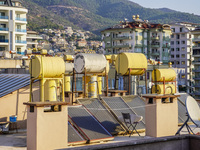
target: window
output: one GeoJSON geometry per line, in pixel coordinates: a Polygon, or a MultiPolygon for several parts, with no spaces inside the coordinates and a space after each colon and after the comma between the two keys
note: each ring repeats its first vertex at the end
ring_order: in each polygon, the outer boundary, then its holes
{"type": "Polygon", "coordinates": [[[181,64],[184,65],[185,65],[185,61],[182,61],[181,64]]]}
{"type": "Polygon", "coordinates": [[[174,34],[173,35],[172,33],[171,38],[174,38],[174,34]]]}
{"type": "Polygon", "coordinates": [[[172,62],[171,62],[173,66],[174,64],[173,60],[172,62]]]}
{"type": "Polygon", "coordinates": [[[6,28],[6,24],[0,24],[0,28],[6,28]]]}
{"type": "Polygon", "coordinates": [[[171,41],[171,45],[174,45],[174,41],[171,41]]]}
{"type": "Polygon", "coordinates": [[[175,63],[179,65],[180,64],[178,60],[177,62],[175,63]]]}
{"type": "Polygon", "coordinates": [[[181,43],[178,41],[176,41],[176,44],[179,45],[181,43]]]}
{"type": "Polygon", "coordinates": [[[20,14],[16,14],[16,17],[19,18],[20,18],[20,14]]]}
{"type": "Polygon", "coordinates": [[[181,41],[182,44],[185,44],[185,41],[181,41]]]}
{"type": "Polygon", "coordinates": [[[174,48],[171,48],[171,51],[174,51],[174,48]]]}
{"type": "Polygon", "coordinates": [[[21,52],[21,48],[17,48],[17,52],[21,52]]]}
{"type": "Polygon", "coordinates": [[[5,51],[5,47],[0,47],[0,51],[5,51]]]}
{"type": "Polygon", "coordinates": [[[183,32],[183,28],[181,26],[180,31],[181,32],[183,32]]]}
{"type": "Polygon", "coordinates": [[[0,5],[4,5],[6,3],[4,1],[0,1],[0,5]]]}
{"type": "Polygon", "coordinates": [[[5,16],[5,12],[0,12],[0,16],[5,16]]]}
{"type": "Polygon", "coordinates": [[[17,29],[21,29],[21,25],[17,25],[17,29]]]}
{"type": "Polygon", "coordinates": [[[185,58],[185,54],[182,54],[181,57],[184,58],[185,58]]]}
{"type": "Polygon", "coordinates": [[[171,55],[171,58],[174,58],[174,55],[171,55]]]}
{"type": "Polygon", "coordinates": [[[176,58],[179,58],[179,55],[176,55],[176,58]]]}
{"type": "Polygon", "coordinates": [[[176,39],[180,39],[180,35],[178,33],[176,36],[176,39]]]}
{"type": "Polygon", "coordinates": [[[181,78],[184,79],[185,77],[185,75],[181,75],[181,78]]]}
{"type": "Polygon", "coordinates": [[[176,51],[180,51],[180,49],[178,48],[176,48],[176,51]]]}
{"type": "Polygon", "coordinates": [[[175,32],[175,28],[172,28],[172,32],[175,32]]]}
{"type": "Polygon", "coordinates": [[[181,34],[181,37],[185,37],[185,34],[181,34]]]}
{"type": "Polygon", "coordinates": [[[185,47],[182,47],[181,50],[184,51],[185,51],[185,47]]]}

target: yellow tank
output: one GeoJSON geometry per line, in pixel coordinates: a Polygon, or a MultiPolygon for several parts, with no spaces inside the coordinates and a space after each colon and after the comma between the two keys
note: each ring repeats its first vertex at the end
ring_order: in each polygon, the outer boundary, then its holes
{"type": "Polygon", "coordinates": [[[74,59],[73,55],[64,55],[64,61],[73,61],[74,59]]]}
{"type": "Polygon", "coordinates": [[[99,95],[102,95],[102,77],[97,77],[98,87],[98,91],[99,95]]]}
{"type": "Polygon", "coordinates": [[[56,81],[54,80],[46,80],[45,84],[44,85],[44,100],[47,101],[57,101],[57,93],[56,95],[57,90],[56,81]]]}
{"type": "Polygon", "coordinates": [[[40,78],[41,79],[42,77],[47,78],[58,78],[63,76],[61,75],[65,73],[65,64],[63,59],[59,57],[48,57],[36,56],[30,61],[29,68],[29,72],[32,73],[32,77],[36,78],[40,78]],[[31,64],[32,61],[32,66],[31,64]]]}
{"type": "Polygon", "coordinates": [[[65,76],[64,80],[64,84],[65,92],[71,91],[71,83],[70,85],[71,77],[69,76],[65,76]]]}
{"type": "Polygon", "coordinates": [[[117,54],[113,54],[111,57],[112,65],[115,65],[116,59],[118,55],[117,54]]]}
{"type": "Polygon", "coordinates": [[[104,70],[102,74],[105,75],[105,72],[108,74],[110,70],[110,68],[109,61],[107,61],[106,67],[106,71],[104,70]]]}
{"type": "Polygon", "coordinates": [[[92,98],[97,98],[97,76],[91,76],[90,79],[89,86],[88,84],[89,88],[89,97],[92,98]]]}
{"type": "Polygon", "coordinates": [[[155,78],[156,77],[156,81],[162,82],[162,80],[163,82],[165,77],[165,81],[167,82],[172,81],[174,81],[176,77],[176,72],[172,69],[155,69],[152,73],[152,78],[154,82],[155,80],[155,78]],[[156,72],[156,76],[155,75],[155,71],[156,72]]]}
{"type": "Polygon", "coordinates": [[[113,55],[105,55],[107,62],[108,60],[110,64],[112,62],[111,57],[113,55]]]}
{"type": "Polygon", "coordinates": [[[129,73],[129,68],[131,68],[132,69],[130,74],[133,75],[141,75],[145,73],[144,69],[147,69],[147,59],[145,55],[141,53],[122,53],[118,55],[116,59],[116,63],[115,68],[117,72],[123,75],[128,75],[129,73]]]}
{"type": "Polygon", "coordinates": [[[170,94],[175,94],[176,90],[175,89],[175,85],[171,84],[166,84],[165,87],[165,93],[164,92],[164,85],[162,84],[158,84],[157,87],[157,93],[156,91],[155,84],[152,88],[152,94],[170,94]]]}
{"type": "MultiPolygon", "coordinates": [[[[86,97],[89,97],[88,92],[89,94],[89,88],[90,76],[86,76],[86,84],[85,82],[86,90],[86,97]]],[[[82,88],[84,92],[84,75],[82,78],[82,88]]]]}
{"type": "Polygon", "coordinates": [[[42,49],[40,52],[41,55],[47,55],[47,50],[46,49],[42,49]]]}

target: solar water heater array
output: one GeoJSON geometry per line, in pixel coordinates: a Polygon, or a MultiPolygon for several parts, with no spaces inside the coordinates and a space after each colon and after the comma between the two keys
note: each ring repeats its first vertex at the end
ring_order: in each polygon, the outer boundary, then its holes
{"type": "MultiPolygon", "coordinates": [[[[118,118],[123,115],[121,114],[124,113],[136,114],[126,103],[121,97],[102,97],[102,99],[104,102],[115,115],[118,118]]],[[[143,122],[141,122],[137,125],[136,129],[145,129],[145,126],[143,122]]]]}
{"type": "Polygon", "coordinates": [[[28,74],[0,74],[0,97],[2,97],[14,91],[26,86],[30,84],[30,75],[28,74]]]}
{"type": "Polygon", "coordinates": [[[121,127],[119,123],[106,108],[100,101],[100,100],[96,98],[94,99],[77,99],[78,103],[83,104],[92,114],[93,115],[94,115],[108,131],[113,134],[117,134],[121,132],[122,132],[126,131],[121,127]]]}
{"type": "Polygon", "coordinates": [[[99,141],[105,141],[112,140],[113,138],[112,136],[103,126],[85,107],[81,105],[78,105],[74,106],[69,106],[68,109],[69,121],[70,119],[72,123],[82,134],[83,136],[84,134],[84,138],[86,138],[88,142],[99,141]]]}

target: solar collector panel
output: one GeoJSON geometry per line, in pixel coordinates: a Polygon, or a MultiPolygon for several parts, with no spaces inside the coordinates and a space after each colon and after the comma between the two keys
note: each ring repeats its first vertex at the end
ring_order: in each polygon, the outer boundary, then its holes
{"type": "MultiPolygon", "coordinates": [[[[102,99],[107,105],[116,116],[118,119],[121,115],[122,117],[122,113],[126,113],[135,114],[135,112],[133,112],[131,108],[125,103],[121,97],[103,97],[102,99]]],[[[141,122],[137,125],[136,129],[145,129],[145,126],[143,122],[141,122]]],[[[125,124],[124,126],[126,127],[125,124]]]]}
{"type": "Polygon", "coordinates": [[[118,122],[111,114],[101,102],[97,99],[78,99],[77,101],[81,104],[82,104],[95,116],[108,131],[113,134],[116,134],[122,131],[124,131],[124,130],[120,125],[118,122]]]}
{"type": "Polygon", "coordinates": [[[80,130],[80,131],[84,133],[85,135],[89,140],[89,141],[100,140],[105,139],[103,140],[108,140],[113,138],[111,134],[101,125],[99,121],[94,118],[90,112],[84,107],[81,105],[77,106],[69,106],[68,109],[68,114],[71,119],[75,124],[80,130]]]}

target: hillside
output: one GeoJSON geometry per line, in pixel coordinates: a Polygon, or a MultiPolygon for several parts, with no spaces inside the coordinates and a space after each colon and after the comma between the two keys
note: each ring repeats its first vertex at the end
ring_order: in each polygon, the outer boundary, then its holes
{"type": "Polygon", "coordinates": [[[135,3],[128,0],[48,0],[50,1],[44,0],[23,0],[23,5],[29,9],[28,18],[28,22],[29,20],[28,26],[30,29],[37,30],[43,28],[61,28],[64,26],[72,26],[73,28],[77,28],[91,31],[94,33],[99,34],[99,31],[105,28],[117,23],[121,20],[125,18],[131,19],[133,15],[139,14],[142,19],[149,20],[150,22],[161,23],[169,23],[179,21],[189,22],[196,23],[200,23],[200,16],[195,15],[187,13],[180,12],[166,8],[155,9],[145,8],[135,3]]]}

